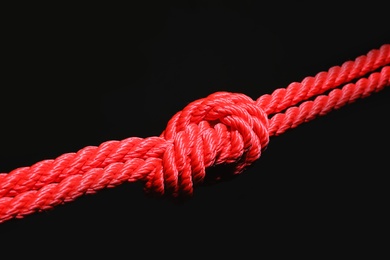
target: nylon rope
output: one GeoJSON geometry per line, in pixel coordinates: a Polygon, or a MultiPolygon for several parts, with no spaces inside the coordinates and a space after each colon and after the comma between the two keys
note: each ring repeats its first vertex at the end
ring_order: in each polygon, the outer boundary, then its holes
{"type": "Polygon", "coordinates": [[[72,201],[85,194],[92,194],[104,188],[111,188],[126,182],[143,181],[146,192],[158,195],[183,196],[191,196],[195,186],[202,183],[206,175],[206,168],[221,164],[235,164],[235,174],[242,173],[246,167],[258,159],[268,146],[270,137],[279,135],[301,124],[327,114],[331,111],[377,92],[390,85],[390,44],[384,44],[380,48],[371,50],[366,54],[317,74],[313,77],[306,77],[300,82],[293,82],[285,88],[280,88],[269,94],[265,94],[254,100],[241,93],[217,92],[189,104],[170,119],[165,130],[160,135],[146,138],[132,137],[120,141],[116,140],[107,141],[97,146],[88,146],[76,152],[64,154],[54,159],[43,160],[28,167],[21,167],[6,173],[0,173],[0,223],[15,218],[21,218],[33,213],[51,209],[57,205],[72,201]]]}

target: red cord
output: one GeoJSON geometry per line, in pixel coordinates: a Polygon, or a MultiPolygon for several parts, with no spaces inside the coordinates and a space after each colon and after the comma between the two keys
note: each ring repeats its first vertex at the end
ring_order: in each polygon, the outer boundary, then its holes
{"type": "Polygon", "coordinates": [[[194,185],[200,184],[204,180],[207,168],[214,165],[229,163],[235,163],[236,174],[241,173],[246,167],[259,158],[268,144],[270,136],[277,136],[292,128],[337,109],[358,99],[366,97],[390,85],[390,44],[386,44],[377,49],[371,50],[367,55],[363,55],[354,60],[331,68],[326,72],[321,72],[313,77],[307,77],[300,83],[294,82],[286,88],[277,89],[271,94],[263,95],[255,101],[243,94],[223,92],[214,93],[205,98],[194,101],[173,116],[160,136],[145,138],[132,137],[121,141],[107,141],[98,146],[88,146],[75,153],[64,154],[54,159],[40,161],[29,167],[18,168],[8,173],[0,173],[0,223],[13,218],[21,218],[32,213],[49,209],[57,205],[74,200],[84,194],[90,194],[107,187],[114,187],[124,182],[144,181],[146,191],[159,194],[184,195],[192,195],[194,185]]]}

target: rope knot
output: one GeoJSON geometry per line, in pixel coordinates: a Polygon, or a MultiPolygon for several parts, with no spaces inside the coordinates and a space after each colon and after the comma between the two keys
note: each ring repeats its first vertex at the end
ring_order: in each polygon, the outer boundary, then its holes
{"type": "Polygon", "coordinates": [[[189,104],[181,111],[175,114],[168,123],[166,128],[160,137],[165,139],[167,143],[166,149],[162,158],[161,162],[149,176],[145,187],[147,191],[152,191],[161,195],[170,192],[173,196],[182,195],[191,195],[193,191],[193,185],[203,182],[208,167],[220,164],[235,163],[235,174],[241,173],[245,168],[260,157],[262,151],[267,147],[269,140],[267,114],[249,97],[240,93],[217,92],[202,99],[198,99],[189,104]]]}

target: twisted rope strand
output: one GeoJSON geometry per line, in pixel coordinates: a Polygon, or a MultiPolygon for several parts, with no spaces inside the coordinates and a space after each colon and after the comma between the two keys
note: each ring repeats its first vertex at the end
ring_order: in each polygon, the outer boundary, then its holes
{"type": "Polygon", "coordinates": [[[384,44],[378,49],[374,49],[368,52],[367,55],[361,55],[353,61],[347,61],[340,66],[334,66],[329,69],[328,72],[321,72],[313,77],[306,77],[301,83],[295,82],[292,83],[285,88],[276,89],[272,94],[265,94],[258,98],[257,103],[269,115],[278,113],[300,102],[340,86],[376,70],[390,63],[390,44],[384,44]]]}
{"type": "Polygon", "coordinates": [[[217,92],[205,98],[194,101],[173,116],[160,136],[145,138],[132,137],[121,141],[109,141],[97,146],[88,146],[75,153],[68,153],[51,160],[45,160],[28,167],[18,168],[7,174],[0,174],[0,223],[13,218],[21,218],[32,213],[50,209],[59,204],[72,201],[85,194],[94,193],[104,188],[114,187],[124,182],[144,181],[146,192],[152,192],[160,195],[169,194],[176,196],[193,194],[193,186],[203,182],[208,167],[219,164],[234,163],[236,168],[235,174],[241,173],[246,167],[259,158],[269,142],[269,137],[279,135],[290,129],[352,102],[365,97],[390,85],[390,66],[384,66],[390,63],[390,44],[385,44],[378,50],[374,50],[352,62],[346,62],[340,67],[334,67],[313,77],[306,78],[300,83],[292,83],[285,89],[278,89],[270,95],[263,95],[255,101],[243,94],[224,92],[217,92]],[[356,83],[349,83],[340,89],[332,89],[353,79],[357,79],[356,83]],[[367,78],[357,78],[371,71],[367,78]],[[328,95],[318,95],[327,90],[331,90],[328,95]],[[304,101],[313,96],[318,96],[312,101],[304,101]],[[371,72],[382,67],[381,72],[371,72]],[[299,106],[292,107],[301,102],[299,106]],[[286,109],[284,113],[279,112],[286,109]]]}
{"type": "Polygon", "coordinates": [[[327,95],[322,95],[318,96],[312,101],[307,101],[296,107],[291,107],[287,109],[285,113],[279,113],[274,115],[270,120],[269,135],[272,136],[277,136],[285,132],[286,130],[294,128],[303,123],[310,121],[319,116],[323,116],[333,110],[338,109],[343,106],[351,103],[361,98],[365,98],[375,92],[378,92],[385,87],[390,85],[390,66],[384,66],[380,72],[371,74],[368,78],[361,78],[355,83],[350,83],[346,85],[341,89],[334,89],[327,95]]]}

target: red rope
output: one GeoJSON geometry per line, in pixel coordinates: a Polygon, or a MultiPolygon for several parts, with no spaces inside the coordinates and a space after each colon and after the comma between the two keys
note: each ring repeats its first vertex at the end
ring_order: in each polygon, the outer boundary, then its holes
{"type": "Polygon", "coordinates": [[[161,195],[168,194],[175,196],[193,194],[193,186],[203,182],[208,167],[226,163],[235,163],[235,174],[241,173],[246,167],[259,158],[268,144],[270,136],[277,136],[292,128],[337,109],[358,99],[366,97],[390,85],[390,44],[386,44],[344,64],[330,68],[327,72],[321,72],[313,77],[307,77],[300,83],[294,82],[286,88],[277,89],[271,94],[263,95],[255,101],[243,94],[224,92],[218,92],[193,102],[172,117],[163,133],[159,136],[144,138],[133,137],[119,141],[107,141],[98,146],[88,146],[75,153],[66,153],[54,159],[40,161],[29,167],[18,168],[8,173],[0,173],[0,223],[13,218],[21,218],[32,213],[49,209],[57,205],[74,200],[84,194],[90,194],[107,187],[113,187],[127,181],[145,181],[145,190],[161,195]]]}

